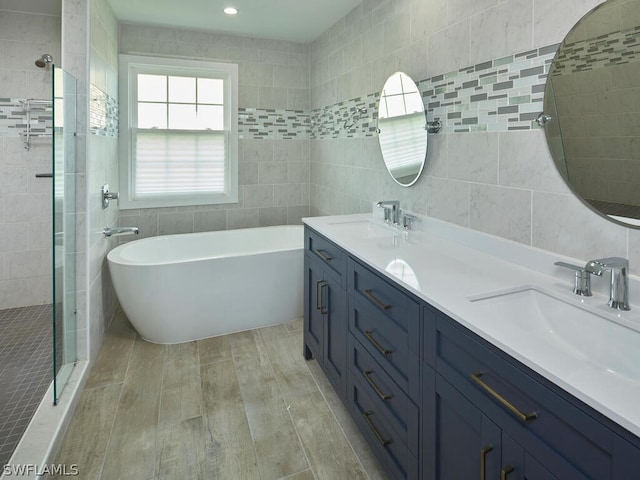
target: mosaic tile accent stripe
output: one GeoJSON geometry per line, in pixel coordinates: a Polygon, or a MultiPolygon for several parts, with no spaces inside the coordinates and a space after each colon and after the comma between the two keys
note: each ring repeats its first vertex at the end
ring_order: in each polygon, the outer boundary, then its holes
{"type": "Polygon", "coordinates": [[[569,73],[574,73],[640,61],[640,25],[633,28],[608,34],[585,40],[565,44],[552,73],[553,76],[569,73]]]}
{"type": "MultiPolygon", "coordinates": [[[[539,128],[533,121],[541,111],[546,79],[558,46],[556,44],[477,64],[416,82],[423,97],[428,122],[439,120],[442,125],[441,133],[478,132],[482,131],[501,132],[539,128]]],[[[310,138],[342,138],[372,136],[376,135],[378,93],[332,105],[312,112],[313,125],[310,138]],[[345,122],[365,106],[368,110],[367,117],[362,119],[351,129],[345,128],[345,122]]]]}
{"type": "Polygon", "coordinates": [[[553,45],[485,62],[418,82],[418,88],[423,95],[428,121],[439,120],[442,124],[442,133],[475,132],[482,131],[499,132],[537,128],[532,122],[542,110],[545,83],[549,69],[559,45],[553,45]]]}
{"type": "Polygon", "coordinates": [[[377,135],[377,113],[380,91],[366,96],[342,102],[312,111],[312,123],[311,138],[339,138],[368,137],[377,135]]]}
{"type": "Polygon", "coordinates": [[[18,136],[25,132],[29,123],[31,134],[52,134],[52,114],[53,110],[51,104],[33,104],[29,103],[29,99],[5,98],[0,98],[0,136],[18,136]]]}
{"type": "Polygon", "coordinates": [[[238,117],[239,139],[308,139],[310,134],[311,126],[310,115],[302,110],[270,109],[246,108],[239,108],[238,113],[238,117]]]}
{"type": "Polygon", "coordinates": [[[118,137],[118,101],[96,87],[93,83],[90,86],[90,99],[91,99],[89,112],[90,132],[95,135],[111,137],[118,137]]]}

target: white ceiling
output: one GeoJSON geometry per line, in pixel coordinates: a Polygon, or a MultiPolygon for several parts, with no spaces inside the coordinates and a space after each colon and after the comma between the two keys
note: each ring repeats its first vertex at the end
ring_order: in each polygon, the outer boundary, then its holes
{"type": "Polygon", "coordinates": [[[120,21],[168,26],[220,32],[263,38],[305,42],[313,41],[337,21],[359,4],[361,0],[109,0],[115,14],[120,21]],[[234,6],[240,11],[236,16],[225,15],[222,11],[226,6],[234,6]]]}

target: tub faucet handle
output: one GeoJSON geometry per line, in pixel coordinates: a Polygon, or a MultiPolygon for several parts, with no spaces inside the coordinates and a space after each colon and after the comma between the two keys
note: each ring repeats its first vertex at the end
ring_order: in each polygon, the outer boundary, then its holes
{"type": "Polygon", "coordinates": [[[110,200],[114,200],[119,201],[119,192],[114,192],[109,190],[109,184],[105,184],[101,187],[102,201],[102,208],[104,209],[108,208],[110,200]]]}

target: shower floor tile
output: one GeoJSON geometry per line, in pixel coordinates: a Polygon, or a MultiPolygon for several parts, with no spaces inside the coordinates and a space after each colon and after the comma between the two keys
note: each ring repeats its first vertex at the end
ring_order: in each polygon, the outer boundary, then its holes
{"type": "Polygon", "coordinates": [[[80,477],[101,480],[118,478],[167,479],[327,480],[344,479],[376,480],[386,478],[376,459],[316,362],[304,360],[302,356],[302,320],[265,328],[176,345],[156,345],[141,340],[120,310],[109,330],[82,394],[55,464],[76,465],[80,477]]]}
{"type": "Polygon", "coordinates": [[[0,472],[11,456],[50,384],[52,380],[52,305],[40,305],[27,307],[0,310],[0,472]]]}

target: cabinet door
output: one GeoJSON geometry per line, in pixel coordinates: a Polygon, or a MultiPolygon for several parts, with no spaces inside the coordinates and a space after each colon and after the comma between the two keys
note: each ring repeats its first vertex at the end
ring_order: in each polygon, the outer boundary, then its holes
{"type": "Polygon", "coordinates": [[[494,479],[499,478],[501,466],[501,430],[452,386],[440,376],[436,374],[435,417],[431,432],[424,433],[432,437],[425,440],[425,445],[435,445],[434,462],[424,462],[425,470],[422,475],[423,479],[494,479]]]}
{"type": "Polygon", "coordinates": [[[537,461],[527,453],[525,451],[524,458],[524,480],[557,480],[557,477],[553,475],[544,467],[537,461]]]}
{"type": "Polygon", "coordinates": [[[329,272],[325,270],[324,278],[318,289],[320,310],[324,313],[324,321],[323,365],[329,379],[340,396],[345,397],[346,391],[347,320],[346,295],[338,283],[329,272]]]}
{"type": "MultiPolygon", "coordinates": [[[[557,480],[558,477],[555,476],[546,468],[526,451],[515,441],[503,431],[502,434],[502,457],[500,478],[506,480],[557,480]]],[[[581,476],[577,475],[570,478],[584,478],[581,476]]]]}
{"type": "Polygon", "coordinates": [[[327,288],[323,279],[323,267],[307,256],[305,256],[304,263],[305,272],[304,285],[305,290],[304,307],[304,356],[307,360],[314,356],[321,364],[323,354],[322,347],[324,340],[324,324],[323,313],[326,307],[320,303],[324,295],[322,291],[327,288]]]}

